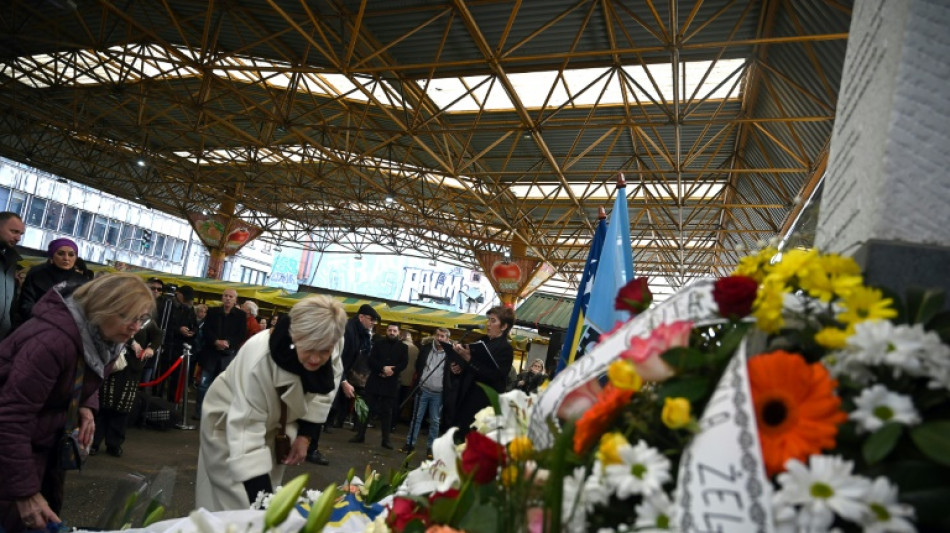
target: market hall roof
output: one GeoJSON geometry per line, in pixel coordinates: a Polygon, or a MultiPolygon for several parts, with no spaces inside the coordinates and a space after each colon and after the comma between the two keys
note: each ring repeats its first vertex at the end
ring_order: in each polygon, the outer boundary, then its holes
{"type": "Polygon", "coordinates": [[[823,171],[833,124],[851,11],[850,1],[675,1],[551,0],[531,2],[413,0],[386,2],[267,0],[183,1],[9,0],[0,9],[0,155],[172,214],[215,211],[233,200],[241,217],[266,229],[264,238],[280,244],[358,253],[395,252],[475,266],[474,250],[503,251],[523,244],[529,255],[548,261],[558,272],[543,290],[570,293],[583,267],[599,207],[612,207],[617,172],[625,174],[636,272],[673,291],[695,278],[726,273],[747,250],[787,229],[823,171]]]}

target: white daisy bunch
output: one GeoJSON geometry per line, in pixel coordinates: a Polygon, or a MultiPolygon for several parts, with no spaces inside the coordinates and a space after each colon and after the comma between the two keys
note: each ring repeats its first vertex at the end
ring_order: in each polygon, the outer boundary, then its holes
{"type": "Polygon", "coordinates": [[[875,432],[889,422],[894,422],[909,426],[918,425],[921,421],[921,417],[915,408],[911,397],[890,391],[883,384],[876,384],[865,389],[854,400],[856,409],[849,414],[849,418],[857,423],[859,429],[868,432],[875,432]]]}
{"type": "Polygon", "coordinates": [[[914,515],[913,508],[898,502],[897,487],[882,477],[872,480],[852,473],[854,464],[837,456],[812,455],[808,465],[791,458],[786,464],[786,470],[776,478],[781,488],[773,496],[773,516],[777,532],[807,531],[812,532],[822,532],[831,531],[836,517],[861,526],[866,531],[889,532],[915,532],[915,528],[911,522],[914,515]]]}
{"type": "Polygon", "coordinates": [[[831,373],[837,377],[846,376],[860,384],[870,383],[874,378],[871,368],[885,366],[890,368],[895,378],[904,375],[915,377],[930,378],[929,387],[950,390],[950,347],[942,343],[938,335],[924,330],[922,325],[896,325],[887,320],[865,321],[856,325],[854,334],[848,338],[846,347],[829,355],[824,362],[831,373]]]}
{"type": "Polygon", "coordinates": [[[624,499],[634,495],[648,495],[662,490],[662,485],[670,481],[671,477],[670,470],[671,466],[670,461],[655,448],[651,447],[644,440],[639,440],[636,445],[624,444],[617,448],[617,462],[603,463],[600,459],[595,462],[594,467],[595,471],[601,470],[609,488],[620,498],[624,499]]]}
{"type": "Polygon", "coordinates": [[[499,395],[499,405],[501,413],[496,415],[492,406],[486,407],[477,413],[471,427],[480,433],[503,445],[507,445],[516,437],[527,435],[530,417],[536,401],[536,394],[529,395],[517,389],[499,395]]]}
{"type": "Polygon", "coordinates": [[[677,530],[674,519],[677,511],[673,500],[665,492],[659,491],[650,494],[644,497],[641,503],[636,506],[635,510],[637,517],[634,527],[636,531],[651,533],[677,530]]]}

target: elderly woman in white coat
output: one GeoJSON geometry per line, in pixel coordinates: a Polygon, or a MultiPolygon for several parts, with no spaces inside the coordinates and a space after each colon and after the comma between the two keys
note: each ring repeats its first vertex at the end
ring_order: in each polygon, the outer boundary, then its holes
{"type": "Polygon", "coordinates": [[[286,464],[299,464],[305,459],[308,446],[318,424],[325,421],[342,376],[341,354],[346,315],[340,303],[326,296],[314,296],[298,302],[276,327],[253,337],[245,343],[227,369],[214,380],[205,397],[201,415],[200,442],[196,490],[196,505],[212,511],[247,509],[261,491],[272,492],[274,487],[280,485],[286,464]],[[291,451],[282,464],[276,460],[275,439],[280,427],[281,400],[286,406],[286,433],[292,441],[291,451]]]}

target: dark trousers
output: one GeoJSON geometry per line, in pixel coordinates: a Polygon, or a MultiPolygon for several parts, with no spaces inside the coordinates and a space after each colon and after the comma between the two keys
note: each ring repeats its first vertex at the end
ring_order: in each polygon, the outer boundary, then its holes
{"type": "Polygon", "coordinates": [[[104,439],[107,448],[117,448],[121,446],[126,437],[126,431],[129,414],[116,411],[110,408],[101,407],[96,416],[95,432],[92,447],[98,449],[104,439]]]}
{"type": "Polygon", "coordinates": [[[376,394],[370,394],[368,398],[369,412],[367,419],[358,425],[358,437],[365,438],[365,433],[368,422],[375,415],[379,416],[381,432],[382,432],[382,442],[387,443],[390,441],[390,435],[392,427],[392,420],[394,408],[398,398],[376,394]]]}

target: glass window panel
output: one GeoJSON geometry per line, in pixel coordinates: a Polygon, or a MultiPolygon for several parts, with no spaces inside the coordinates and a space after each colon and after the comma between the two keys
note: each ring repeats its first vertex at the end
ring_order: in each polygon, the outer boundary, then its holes
{"type": "Polygon", "coordinates": [[[63,204],[56,202],[49,202],[43,227],[47,229],[56,231],[58,229],[60,220],[63,210],[63,204]]]}
{"type": "Polygon", "coordinates": [[[94,216],[91,212],[85,211],[81,211],[79,215],[74,234],[77,238],[87,239],[91,228],[94,216]]]}
{"type": "Polygon", "coordinates": [[[150,255],[157,257],[161,257],[164,246],[165,245],[166,237],[165,235],[158,234],[157,236],[153,234],[154,247],[150,255]]]}
{"type": "Polygon", "coordinates": [[[109,219],[107,223],[107,228],[105,240],[107,244],[115,246],[119,241],[119,237],[121,229],[121,223],[118,221],[113,219],[109,219]]]}
{"type": "Polygon", "coordinates": [[[24,223],[31,226],[42,227],[42,226],[47,204],[47,200],[37,197],[33,197],[30,203],[29,209],[28,209],[24,218],[24,223]]]}
{"type": "Polygon", "coordinates": [[[16,213],[22,217],[27,199],[27,195],[25,193],[18,191],[13,191],[10,197],[9,204],[6,210],[16,213]]]}
{"type": "Polygon", "coordinates": [[[100,243],[104,241],[106,230],[108,223],[108,218],[100,215],[96,215],[94,220],[91,233],[89,239],[94,242],[100,243]]]}
{"type": "Polygon", "coordinates": [[[130,241],[130,249],[134,252],[142,253],[142,240],[143,228],[139,227],[134,227],[131,243],[130,241]]]}
{"type": "Polygon", "coordinates": [[[80,211],[76,208],[68,207],[64,207],[61,221],[59,229],[60,232],[66,235],[72,234],[80,211]]]}
{"type": "Polygon", "coordinates": [[[136,228],[130,224],[124,224],[119,238],[118,248],[128,250],[132,248],[133,234],[136,228]]]}
{"type": "Polygon", "coordinates": [[[176,239],[171,261],[176,262],[181,262],[183,259],[185,243],[183,240],[176,239]]]}
{"type": "Polygon", "coordinates": [[[5,211],[11,192],[9,188],[4,187],[0,187],[0,211],[5,211]]]}
{"type": "Polygon", "coordinates": [[[174,251],[175,243],[176,239],[172,238],[173,237],[168,237],[166,241],[162,256],[163,260],[171,260],[174,251]]]}

